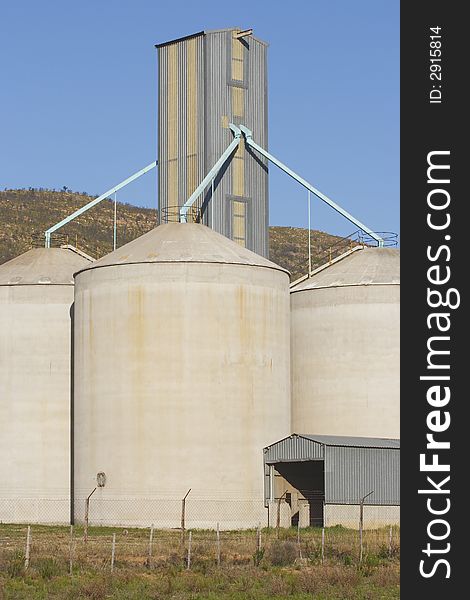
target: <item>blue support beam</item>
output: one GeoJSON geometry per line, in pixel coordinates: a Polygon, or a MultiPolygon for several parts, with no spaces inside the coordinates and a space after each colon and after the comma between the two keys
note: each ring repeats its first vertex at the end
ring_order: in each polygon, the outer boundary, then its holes
{"type": "Polygon", "coordinates": [[[100,202],[143,175],[157,166],[157,162],[156,160],[139,171],[135,173],[120,183],[108,190],[103,194],[88,203],[50,228],[45,233],[45,247],[49,249],[51,240],[51,234],[56,231],[100,202]]]}
{"type": "Polygon", "coordinates": [[[181,208],[180,211],[180,221],[184,223],[187,222],[187,214],[189,210],[199,196],[214,178],[216,177],[220,170],[231,155],[238,145],[242,136],[240,129],[230,122],[230,128],[234,134],[234,138],[230,144],[199,185],[181,208]]]}
{"type": "Polygon", "coordinates": [[[308,182],[293,171],[256,143],[252,138],[252,131],[243,125],[238,125],[246,140],[246,143],[253,148],[263,156],[273,163],[312,193],[331,207],[361,230],[365,232],[377,241],[379,247],[384,247],[384,240],[378,235],[341,207],[332,200],[315,188],[308,182]]]}

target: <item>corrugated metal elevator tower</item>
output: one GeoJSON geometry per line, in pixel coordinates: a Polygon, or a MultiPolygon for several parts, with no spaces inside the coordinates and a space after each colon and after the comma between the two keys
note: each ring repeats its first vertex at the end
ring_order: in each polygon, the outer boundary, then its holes
{"type": "MultiPolygon", "coordinates": [[[[267,148],[267,44],[253,37],[252,33],[233,28],[196,34],[157,45],[159,70],[158,117],[159,210],[162,223],[178,220],[178,211],[233,139],[228,123],[243,124],[252,129],[256,142],[267,148]]],[[[267,161],[247,148],[242,140],[230,161],[214,181],[212,199],[212,186],[197,200],[197,208],[203,223],[238,243],[264,256],[268,256],[268,172],[267,161]]]]}

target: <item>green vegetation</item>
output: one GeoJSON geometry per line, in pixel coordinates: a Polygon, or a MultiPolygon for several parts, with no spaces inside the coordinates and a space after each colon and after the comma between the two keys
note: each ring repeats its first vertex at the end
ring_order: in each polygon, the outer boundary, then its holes
{"type": "MultiPolygon", "coordinates": [[[[90,201],[92,197],[82,193],[71,192],[70,190],[56,191],[30,188],[28,189],[0,191],[0,264],[34,247],[38,247],[44,245],[44,231],[90,201]]],[[[96,258],[103,256],[112,250],[113,236],[113,201],[105,200],[98,205],[85,213],[52,236],[53,245],[68,243],[73,245],[96,258]]],[[[280,227],[270,227],[270,259],[289,270],[293,281],[306,273],[308,268],[308,231],[300,228],[280,227]]],[[[118,202],[117,215],[117,229],[118,245],[120,246],[151,230],[157,221],[156,209],[142,208],[118,202]]],[[[340,238],[315,230],[312,234],[312,248],[313,264],[322,264],[328,261],[331,246],[337,254],[338,246],[344,251],[348,246],[339,242],[340,238]]]]}
{"type": "Polygon", "coordinates": [[[399,598],[399,581],[398,568],[395,564],[378,567],[368,575],[353,567],[307,567],[295,569],[273,568],[266,570],[250,567],[214,568],[202,572],[198,570],[169,569],[142,574],[124,572],[116,573],[89,572],[74,576],[62,575],[44,579],[39,573],[32,572],[26,576],[16,577],[6,577],[0,574],[0,597],[4,600],[41,600],[45,599],[70,600],[83,599],[98,600],[109,598],[121,600],[314,600],[394,600],[399,598]]]}
{"type": "MultiPolygon", "coordinates": [[[[270,260],[286,268],[291,274],[291,282],[308,273],[308,229],[275,226],[269,229],[270,260]]],[[[311,234],[312,254],[312,268],[325,264],[328,260],[349,249],[351,244],[350,240],[331,235],[322,231],[312,230],[311,234]]]]}
{"type": "MultiPolygon", "coordinates": [[[[68,191],[30,190],[10,190],[0,191],[0,264],[34,247],[44,246],[44,231],[90,201],[93,197],[68,191]]],[[[53,246],[68,242],[95,257],[100,257],[112,250],[113,236],[113,201],[105,200],[98,205],[61,229],[53,238],[53,246]]],[[[119,246],[154,228],[156,220],[156,210],[135,207],[128,204],[118,203],[117,220],[119,246]]]]}
{"type": "Polygon", "coordinates": [[[220,547],[212,530],[192,530],[191,568],[187,569],[188,534],[183,542],[181,530],[153,530],[153,549],[149,552],[149,529],[90,527],[86,544],[81,526],[74,527],[72,544],[68,527],[31,526],[30,564],[25,564],[26,525],[0,524],[0,599],[43,599],[72,600],[84,598],[100,600],[105,598],[151,600],[266,600],[270,599],[311,600],[394,600],[399,598],[399,528],[393,527],[393,545],[389,544],[389,528],[364,531],[364,559],[360,565],[358,559],[358,531],[335,527],[325,529],[324,559],[321,558],[321,529],[305,528],[300,531],[300,545],[295,528],[277,530],[264,528],[260,538],[257,530],[220,531],[220,547]],[[111,570],[111,543],[114,532],[116,536],[114,569],[111,570]],[[220,550],[220,566],[217,559],[218,546],[220,550]]]}

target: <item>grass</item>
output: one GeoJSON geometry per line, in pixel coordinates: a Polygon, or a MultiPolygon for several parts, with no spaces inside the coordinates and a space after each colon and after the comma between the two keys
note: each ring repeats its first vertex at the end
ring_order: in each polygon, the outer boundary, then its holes
{"type": "Polygon", "coordinates": [[[291,570],[272,569],[265,571],[237,568],[201,573],[194,571],[167,571],[146,574],[122,573],[114,575],[89,572],[72,577],[61,576],[46,580],[34,575],[22,578],[0,578],[0,589],[3,599],[26,599],[37,600],[45,598],[68,599],[85,598],[97,600],[108,598],[135,600],[158,599],[187,600],[260,600],[288,598],[294,600],[312,599],[333,600],[375,600],[379,598],[390,600],[399,598],[399,582],[398,567],[394,566],[377,568],[372,574],[365,576],[352,567],[313,567],[295,571],[291,570]]]}
{"type": "Polygon", "coordinates": [[[70,577],[63,575],[45,578],[36,572],[20,577],[5,577],[0,574],[0,592],[2,599],[67,599],[86,598],[96,600],[107,598],[123,599],[222,600],[260,600],[288,598],[294,600],[314,599],[323,600],[390,600],[399,598],[399,572],[397,563],[379,566],[367,574],[354,567],[310,566],[299,568],[270,568],[264,569],[237,567],[218,569],[214,567],[209,571],[166,569],[148,573],[121,572],[114,574],[89,571],[70,577]]]}
{"type": "Polygon", "coordinates": [[[31,553],[29,567],[25,569],[24,561],[26,526],[0,524],[0,600],[19,599],[68,599],[85,598],[96,600],[108,598],[150,600],[261,600],[269,599],[316,600],[390,600],[399,598],[399,528],[394,528],[392,553],[386,541],[390,532],[386,529],[365,532],[365,552],[362,564],[358,563],[357,531],[334,527],[325,529],[325,550],[323,564],[321,560],[321,530],[311,528],[301,529],[301,543],[299,548],[296,529],[281,529],[279,539],[274,529],[263,529],[261,549],[257,544],[257,532],[253,530],[221,532],[221,565],[217,566],[217,547],[214,531],[192,530],[191,570],[186,569],[187,537],[183,545],[179,530],[160,530],[154,532],[154,543],[150,560],[148,553],[148,530],[90,527],[88,543],[84,544],[82,527],[75,527],[72,549],[73,568],[70,576],[70,531],[68,527],[31,526],[31,553]],[[116,562],[111,573],[111,540],[116,532],[116,562]]]}

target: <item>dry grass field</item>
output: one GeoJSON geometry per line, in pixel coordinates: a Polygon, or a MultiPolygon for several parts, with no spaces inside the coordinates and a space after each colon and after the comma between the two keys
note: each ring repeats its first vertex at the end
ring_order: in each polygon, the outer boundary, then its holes
{"type": "Polygon", "coordinates": [[[400,535],[399,528],[393,528],[391,544],[389,528],[364,531],[362,562],[360,561],[358,532],[340,527],[325,528],[323,552],[321,529],[272,529],[216,532],[196,530],[183,534],[178,530],[154,530],[151,542],[149,529],[90,528],[85,543],[83,528],[75,526],[72,536],[69,527],[30,526],[29,560],[26,560],[27,527],[23,525],[0,525],[0,599],[64,599],[87,598],[98,600],[108,598],[126,599],[223,600],[307,599],[330,600],[389,600],[399,598],[399,567],[400,535]]]}

